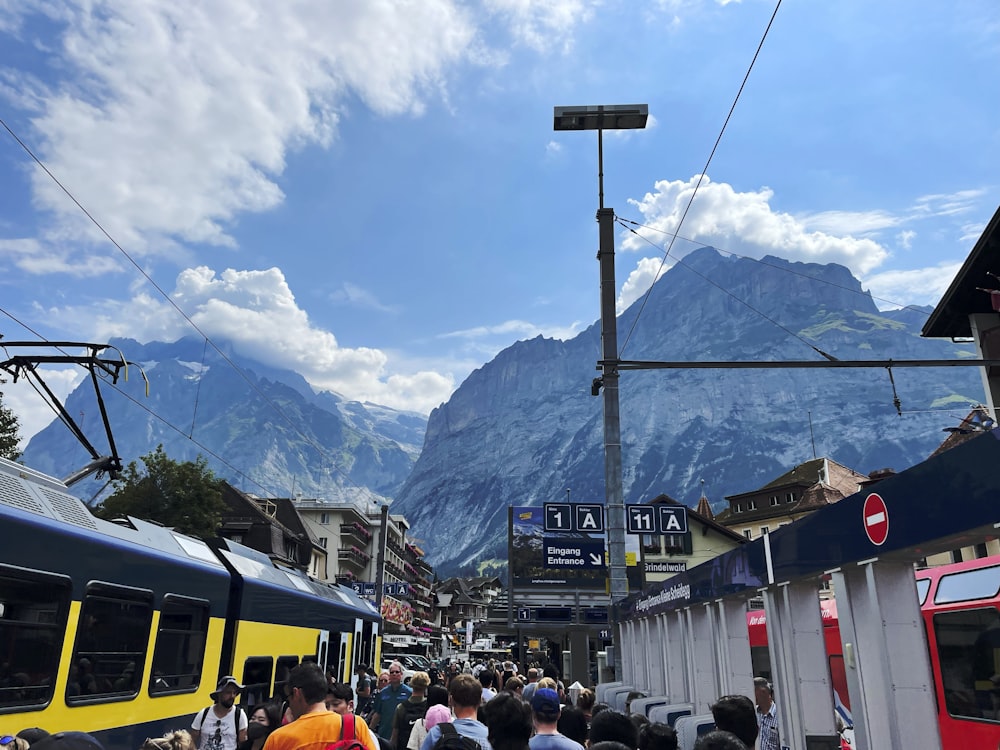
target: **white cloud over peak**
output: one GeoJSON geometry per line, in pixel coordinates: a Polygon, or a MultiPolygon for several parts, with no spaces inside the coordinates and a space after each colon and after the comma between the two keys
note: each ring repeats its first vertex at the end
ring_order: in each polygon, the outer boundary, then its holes
{"type": "Polygon", "coordinates": [[[955,277],[962,265],[961,261],[941,263],[932,267],[907,270],[890,270],[861,278],[863,286],[870,291],[880,309],[890,309],[905,305],[936,305],[955,277]]]}
{"type": "MultiPolygon", "coordinates": [[[[432,372],[395,372],[389,356],[378,348],[342,348],[332,333],[315,327],[296,301],[280,269],[254,270],[226,270],[219,274],[205,266],[181,271],[171,298],[210,339],[229,342],[240,355],[298,372],[316,389],[336,391],[347,398],[426,413],[449,397],[455,386],[453,376],[432,372]]],[[[56,308],[46,311],[52,320],[92,320],[92,335],[96,341],[119,335],[143,341],[169,341],[195,333],[166,301],[141,292],[125,302],[106,301],[100,310],[56,308]]]]}
{"type": "MultiPolygon", "coordinates": [[[[714,245],[732,252],[753,257],[774,254],[787,259],[823,263],[838,262],[860,273],[866,273],[881,264],[888,256],[887,248],[873,239],[811,228],[807,221],[770,207],[773,191],[766,187],[756,191],[738,192],[728,183],[715,183],[705,176],[681,228],[681,233],[701,245],[714,245]]],[[[640,200],[629,201],[643,214],[645,224],[653,229],[636,230],[659,247],[665,247],[664,237],[676,231],[700,176],[696,175],[686,181],[658,181],[653,192],[647,194],[640,200]]],[[[623,243],[624,250],[646,250],[649,245],[631,234],[623,243]]],[[[857,214],[856,217],[865,217],[868,227],[885,224],[886,218],[857,214]]],[[[844,228],[844,223],[829,213],[823,215],[827,226],[844,228]]],[[[680,248],[675,244],[673,253],[684,255],[691,246],[680,248]]]]}
{"type": "MultiPolygon", "coordinates": [[[[275,178],[283,171],[288,151],[309,144],[327,144],[334,136],[345,97],[356,96],[379,115],[420,114],[426,97],[438,95],[451,68],[469,55],[478,31],[469,13],[456,0],[423,0],[419,3],[226,0],[192,5],[153,1],[130,3],[79,0],[66,6],[27,0],[16,8],[0,8],[0,30],[28,34],[17,22],[30,12],[45,13],[62,29],[60,49],[53,50],[53,70],[63,77],[46,88],[33,76],[5,71],[0,94],[20,92],[16,103],[33,111],[33,132],[28,137],[50,169],[122,244],[138,253],[160,250],[163,237],[225,246],[233,244],[226,227],[242,212],[266,211],[284,199],[275,178]]],[[[32,173],[36,202],[81,236],[91,231],[78,209],[39,169],[32,173]]]]}

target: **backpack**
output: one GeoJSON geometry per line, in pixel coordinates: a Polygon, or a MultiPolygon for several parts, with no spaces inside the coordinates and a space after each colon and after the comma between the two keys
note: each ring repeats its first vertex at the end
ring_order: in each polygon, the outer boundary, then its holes
{"type": "MultiPolygon", "coordinates": [[[[243,709],[239,704],[235,704],[234,718],[235,722],[235,729],[234,736],[236,737],[237,745],[239,745],[240,720],[243,709]]],[[[201,714],[199,724],[202,728],[198,731],[204,732],[204,723],[208,713],[214,706],[210,706],[205,708],[201,714]]]]}
{"type": "Polygon", "coordinates": [[[482,750],[480,744],[475,740],[460,734],[450,722],[444,722],[437,725],[440,729],[440,736],[433,746],[433,750],[482,750]]]}
{"type": "Polygon", "coordinates": [[[355,729],[355,717],[352,713],[342,716],[342,726],[340,739],[325,746],[324,750],[368,750],[364,744],[356,738],[355,729]]]}
{"type": "Polygon", "coordinates": [[[402,708],[402,715],[401,722],[398,726],[397,744],[396,748],[404,748],[407,746],[413,727],[418,720],[424,718],[427,710],[427,705],[426,700],[416,704],[408,699],[401,704],[402,708]]]}

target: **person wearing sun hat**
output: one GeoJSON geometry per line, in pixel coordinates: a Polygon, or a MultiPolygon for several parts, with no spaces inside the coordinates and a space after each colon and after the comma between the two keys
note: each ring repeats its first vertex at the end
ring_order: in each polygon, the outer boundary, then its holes
{"type": "Polygon", "coordinates": [[[233,676],[229,675],[220,678],[215,691],[209,695],[216,703],[196,714],[191,726],[191,736],[199,750],[237,750],[238,745],[246,741],[247,737],[248,718],[245,711],[235,703],[236,698],[245,688],[233,676]]]}

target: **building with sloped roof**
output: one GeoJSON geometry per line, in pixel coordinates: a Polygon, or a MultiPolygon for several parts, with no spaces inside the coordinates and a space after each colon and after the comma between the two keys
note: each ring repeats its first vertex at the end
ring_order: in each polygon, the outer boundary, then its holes
{"type": "Polygon", "coordinates": [[[770,531],[836,502],[855,493],[870,478],[828,458],[817,458],[802,463],[758,489],[725,497],[729,507],[715,516],[715,521],[749,539],[755,539],[770,531]]]}

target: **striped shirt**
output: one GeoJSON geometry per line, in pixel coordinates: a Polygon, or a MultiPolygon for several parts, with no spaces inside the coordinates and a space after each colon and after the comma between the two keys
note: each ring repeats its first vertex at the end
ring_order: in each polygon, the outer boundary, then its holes
{"type": "Polygon", "coordinates": [[[762,750],[780,750],[779,733],[776,704],[772,702],[770,709],[763,713],[758,706],[756,713],[759,729],[758,747],[762,750]]]}

